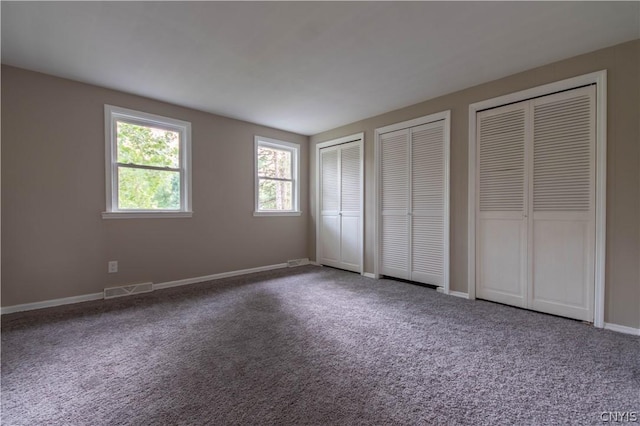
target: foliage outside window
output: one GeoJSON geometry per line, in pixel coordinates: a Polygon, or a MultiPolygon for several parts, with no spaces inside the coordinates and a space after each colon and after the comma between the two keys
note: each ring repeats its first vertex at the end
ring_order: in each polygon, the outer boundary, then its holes
{"type": "Polygon", "coordinates": [[[256,183],[256,200],[255,215],[300,215],[298,200],[299,195],[298,178],[298,167],[299,145],[266,138],[256,137],[255,141],[256,183]]]}
{"type": "Polygon", "coordinates": [[[102,217],[155,217],[162,216],[177,217],[190,216],[190,156],[189,149],[190,123],[110,106],[106,105],[105,110],[107,149],[108,154],[107,173],[107,211],[102,217]]]}

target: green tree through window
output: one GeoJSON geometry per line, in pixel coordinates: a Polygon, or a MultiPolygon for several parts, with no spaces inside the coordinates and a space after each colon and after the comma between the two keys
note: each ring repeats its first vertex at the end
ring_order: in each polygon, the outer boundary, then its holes
{"type": "Polygon", "coordinates": [[[291,152],[272,148],[262,147],[258,147],[259,198],[259,208],[262,210],[292,210],[292,187],[291,152]]]}
{"type": "Polygon", "coordinates": [[[298,165],[299,145],[267,138],[256,136],[255,140],[256,148],[256,213],[273,214],[299,214],[298,209],[298,165]]]}
{"type": "Polygon", "coordinates": [[[180,136],[178,132],[141,125],[118,121],[117,126],[118,201],[120,209],[145,210],[180,210],[180,136]]]}
{"type": "Polygon", "coordinates": [[[192,217],[191,200],[191,123],[181,120],[105,104],[104,109],[105,116],[106,172],[106,210],[101,216],[106,219],[149,218],[181,218],[192,217]]]}

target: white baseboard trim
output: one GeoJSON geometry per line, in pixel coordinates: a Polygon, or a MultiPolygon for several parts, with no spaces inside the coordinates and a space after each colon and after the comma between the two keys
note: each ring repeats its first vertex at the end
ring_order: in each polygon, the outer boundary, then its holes
{"type": "MultiPolygon", "coordinates": [[[[167,288],[209,281],[230,277],[290,267],[288,263],[281,263],[272,265],[233,271],[167,282],[155,284],[152,285],[153,290],[157,290],[167,288]]],[[[104,299],[104,292],[96,293],[70,297],[48,300],[38,302],[9,306],[0,308],[0,315],[8,314],[18,312],[34,310],[89,301],[104,299]]]]}
{"type": "Polygon", "coordinates": [[[34,310],[57,306],[73,304],[83,302],[103,299],[104,295],[103,291],[98,293],[95,293],[78,296],[69,297],[49,300],[38,302],[22,304],[4,307],[0,308],[0,314],[3,315],[18,312],[34,310]]]}
{"type": "Polygon", "coordinates": [[[456,291],[451,291],[450,289],[449,294],[450,295],[466,299],[469,299],[469,297],[468,293],[456,291]]]}
{"type": "Polygon", "coordinates": [[[372,273],[364,272],[362,274],[363,276],[368,278],[377,279],[376,275],[372,273]]]}
{"type": "Polygon", "coordinates": [[[437,287],[437,292],[445,294],[466,299],[469,299],[469,297],[468,293],[467,293],[456,291],[449,290],[449,293],[445,292],[444,287],[437,287]]]}
{"type": "Polygon", "coordinates": [[[156,290],[186,285],[214,280],[248,274],[253,273],[266,271],[285,268],[289,267],[288,263],[277,264],[265,266],[240,270],[226,272],[204,276],[190,278],[155,284],[153,285],[153,289],[156,290]]]}
{"type": "Polygon", "coordinates": [[[604,329],[605,329],[626,334],[628,334],[636,336],[640,336],[640,329],[611,323],[606,323],[605,321],[604,325],[604,329]]]}

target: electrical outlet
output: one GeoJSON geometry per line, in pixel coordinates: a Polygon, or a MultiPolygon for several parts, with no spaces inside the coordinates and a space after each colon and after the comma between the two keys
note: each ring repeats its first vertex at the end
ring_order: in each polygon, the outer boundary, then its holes
{"type": "Polygon", "coordinates": [[[108,264],[108,273],[117,273],[118,271],[118,261],[109,261],[108,264]]]}

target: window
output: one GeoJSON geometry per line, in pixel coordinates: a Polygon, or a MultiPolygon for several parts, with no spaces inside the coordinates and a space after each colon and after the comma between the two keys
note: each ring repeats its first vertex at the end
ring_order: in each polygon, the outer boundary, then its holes
{"type": "Polygon", "coordinates": [[[256,168],[255,185],[255,216],[282,215],[300,215],[299,202],[299,145],[291,143],[255,136],[255,164],[256,168]]]}
{"type": "Polygon", "coordinates": [[[103,214],[103,218],[189,217],[191,217],[191,170],[190,141],[191,125],[187,122],[112,106],[105,104],[106,172],[106,210],[103,214]]]}

